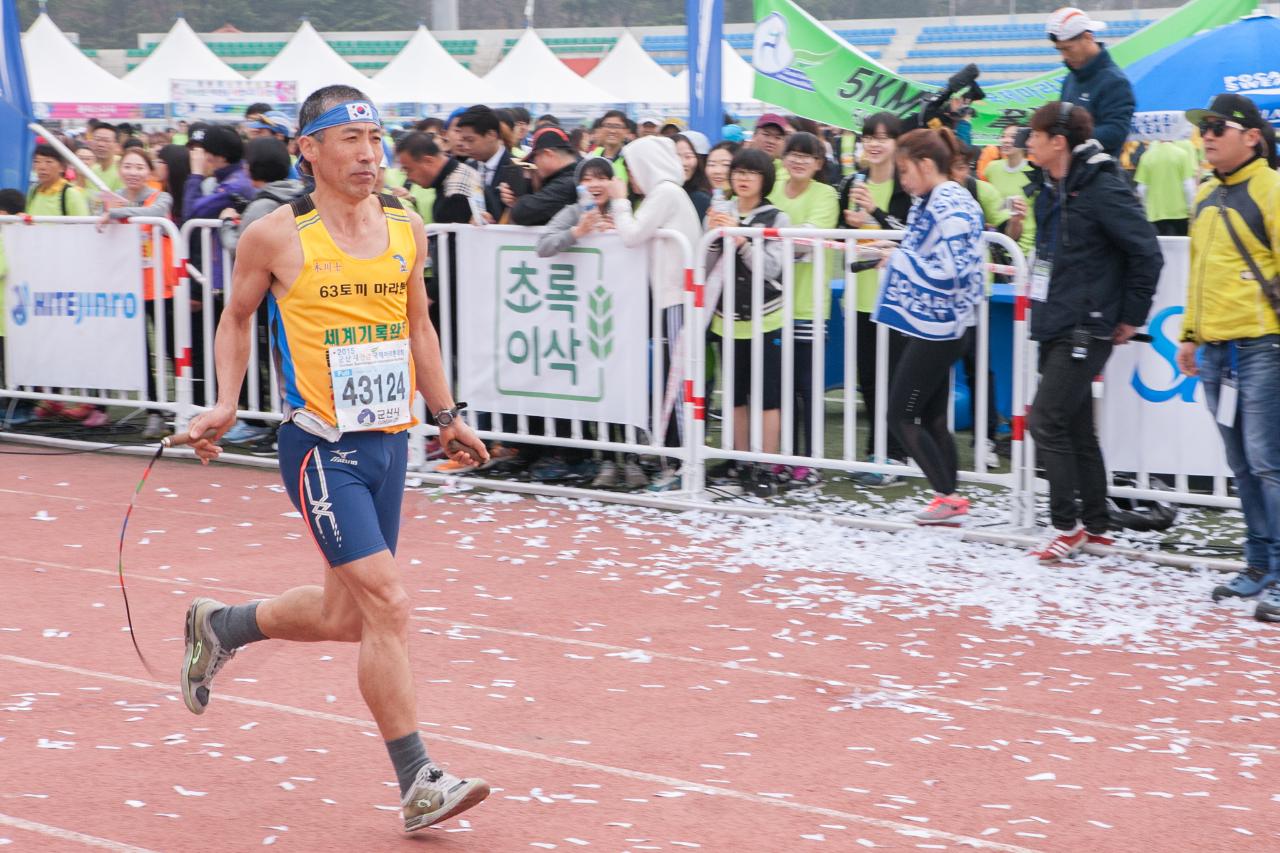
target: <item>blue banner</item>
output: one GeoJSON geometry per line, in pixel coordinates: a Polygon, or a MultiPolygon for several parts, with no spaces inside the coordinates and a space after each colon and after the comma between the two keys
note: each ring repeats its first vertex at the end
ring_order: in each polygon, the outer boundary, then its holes
{"type": "Polygon", "coordinates": [[[0,0],[0,188],[19,188],[25,195],[30,174],[34,136],[26,127],[33,117],[21,44],[21,32],[15,0],[0,0]]]}
{"type": "Polygon", "coordinates": [[[686,0],[687,30],[687,58],[689,97],[689,128],[704,133],[713,144],[719,141],[724,124],[722,100],[722,61],[723,0],[686,0]]]}

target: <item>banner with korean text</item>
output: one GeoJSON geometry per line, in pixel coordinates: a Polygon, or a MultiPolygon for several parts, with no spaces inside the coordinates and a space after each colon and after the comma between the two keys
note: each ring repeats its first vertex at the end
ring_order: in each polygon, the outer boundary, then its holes
{"type": "Polygon", "coordinates": [[[1114,471],[1147,472],[1155,474],[1217,475],[1230,476],[1215,419],[1206,406],[1202,384],[1198,378],[1182,375],[1175,364],[1190,266],[1188,238],[1160,238],[1164,264],[1146,329],[1152,336],[1152,343],[1132,343],[1116,348],[1106,366],[1104,388],[1099,425],[1100,441],[1108,467],[1114,471]]]}
{"type": "Polygon", "coordinates": [[[559,255],[541,258],[535,249],[542,229],[490,226],[465,230],[457,235],[458,363],[459,396],[475,410],[646,426],[649,412],[649,296],[647,250],[626,247],[616,234],[590,236],[559,255]]]}
{"type": "Polygon", "coordinates": [[[0,234],[9,268],[5,286],[5,380],[7,387],[46,386],[55,388],[142,391],[146,386],[146,326],[142,289],[141,232],[137,225],[114,225],[101,233],[94,224],[38,224],[2,224],[0,234]]]}

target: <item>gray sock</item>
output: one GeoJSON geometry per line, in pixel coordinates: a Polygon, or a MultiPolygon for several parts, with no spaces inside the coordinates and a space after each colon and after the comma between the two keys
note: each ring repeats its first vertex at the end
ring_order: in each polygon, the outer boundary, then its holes
{"type": "Polygon", "coordinates": [[[409,791],[422,767],[430,762],[419,732],[415,732],[385,743],[397,776],[402,798],[409,791]]]}
{"type": "Polygon", "coordinates": [[[210,626],[218,640],[226,650],[234,650],[250,643],[267,639],[260,629],[256,619],[256,611],[261,601],[255,601],[244,604],[228,606],[213,612],[210,617],[210,626]]]}

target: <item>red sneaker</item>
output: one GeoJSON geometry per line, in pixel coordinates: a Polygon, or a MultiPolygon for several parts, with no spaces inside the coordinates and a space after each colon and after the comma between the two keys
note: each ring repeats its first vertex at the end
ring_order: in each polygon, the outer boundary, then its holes
{"type": "Polygon", "coordinates": [[[1106,546],[1111,546],[1115,544],[1114,538],[1105,534],[1097,534],[1086,531],[1086,536],[1087,544],[1106,546]]]}
{"type": "Polygon", "coordinates": [[[1079,551],[1087,541],[1087,535],[1083,528],[1076,528],[1071,531],[1055,530],[1051,538],[1042,545],[1032,550],[1030,554],[1042,563],[1056,563],[1073,555],[1079,551]]]}

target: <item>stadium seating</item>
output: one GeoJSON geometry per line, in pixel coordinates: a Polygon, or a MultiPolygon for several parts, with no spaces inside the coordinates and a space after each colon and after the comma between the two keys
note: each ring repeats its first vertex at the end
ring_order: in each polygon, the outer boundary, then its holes
{"type": "MultiPolygon", "coordinates": [[[[1043,23],[958,26],[925,26],[917,40],[916,44],[974,41],[1020,41],[1045,39],[1045,29],[1043,23]]],[[[1123,38],[1152,23],[1152,19],[1136,19],[1125,21],[1110,21],[1105,32],[1105,38],[1123,38]]]]}

